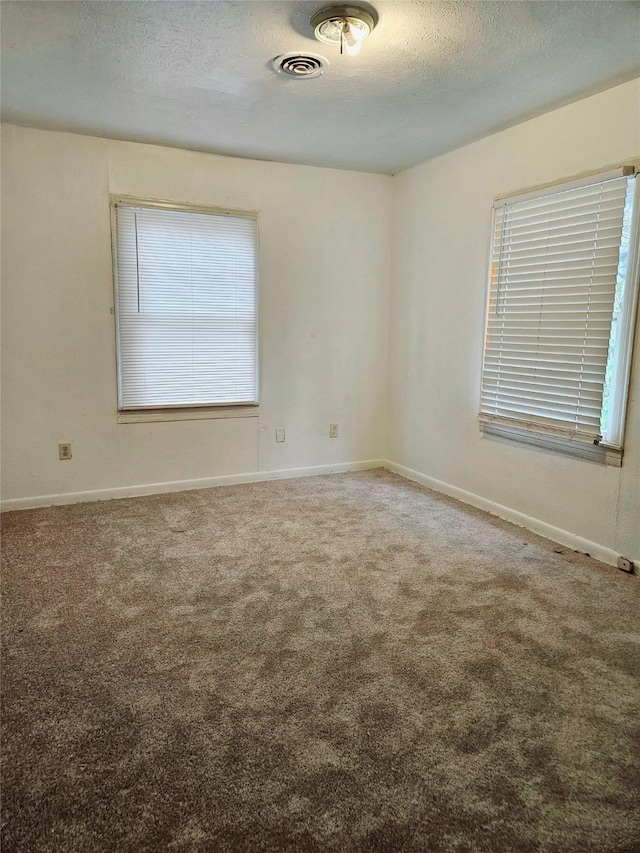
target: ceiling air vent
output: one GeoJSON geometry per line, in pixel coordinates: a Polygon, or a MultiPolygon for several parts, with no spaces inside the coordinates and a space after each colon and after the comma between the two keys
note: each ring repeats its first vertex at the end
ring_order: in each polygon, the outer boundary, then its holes
{"type": "Polygon", "coordinates": [[[279,73],[283,73],[296,78],[304,78],[306,79],[318,77],[323,74],[324,70],[328,65],[328,61],[319,55],[306,53],[295,52],[278,56],[273,61],[273,67],[279,73]]]}

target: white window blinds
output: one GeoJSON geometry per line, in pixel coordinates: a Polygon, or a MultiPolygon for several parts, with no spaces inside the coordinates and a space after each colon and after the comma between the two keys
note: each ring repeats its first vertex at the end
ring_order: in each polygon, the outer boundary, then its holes
{"type": "Polygon", "coordinates": [[[616,176],[607,175],[495,203],[489,301],[481,395],[480,421],[562,436],[592,443],[601,440],[601,417],[618,277],[623,224],[629,179],[619,171],[616,176]]]}
{"type": "Polygon", "coordinates": [[[257,403],[257,314],[256,217],[167,208],[116,202],[116,296],[118,355],[119,409],[248,404],[257,403]]]}

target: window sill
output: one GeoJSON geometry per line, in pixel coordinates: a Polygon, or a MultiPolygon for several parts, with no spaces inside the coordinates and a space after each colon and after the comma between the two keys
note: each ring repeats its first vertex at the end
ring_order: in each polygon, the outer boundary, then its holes
{"type": "Polygon", "coordinates": [[[236,418],[257,418],[259,414],[259,405],[248,405],[246,406],[224,407],[215,407],[137,410],[123,411],[117,411],[117,423],[124,424],[175,421],[236,418]]]}
{"type": "Polygon", "coordinates": [[[622,465],[623,449],[601,445],[589,444],[560,437],[542,434],[496,424],[481,422],[479,427],[483,433],[521,443],[603,464],[619,467],[622,465]]]}

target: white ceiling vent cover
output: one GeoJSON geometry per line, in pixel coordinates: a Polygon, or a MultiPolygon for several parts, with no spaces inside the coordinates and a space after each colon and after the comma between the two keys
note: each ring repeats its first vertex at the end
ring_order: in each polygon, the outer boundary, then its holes
{"type": "Polygon", "coordinates": [[[283,73],[293,77],[305,79],[314,78],[321,76],[329,63],[324,57],[316,54],[296,52],[292,52],[278,56],[273,60],[272,64],[275,70],[279,73],[283,73]]]}

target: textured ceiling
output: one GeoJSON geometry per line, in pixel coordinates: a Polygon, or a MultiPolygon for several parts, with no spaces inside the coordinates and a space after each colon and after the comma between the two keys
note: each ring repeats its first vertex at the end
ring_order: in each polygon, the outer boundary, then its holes
{"type": "Polygon", "coordinates": [[[467,2],[376,1],[379,23],[357,57],[341,56],[336,48],[314,41],[308,19],[327,3],[211,0],[207,2],[98,2],[50,0],[46,2],[2,2],[2,116],[5,121],[109,137],[164,144],[238,156],[386,173],[393,173],[533,115],[640,75],[640,4],[636,2],[467,2]],[[296,50],[320,53],[331,63],[323,77],[308,80],[283,77],[271,70],[271,60],[278,54],[296,50]]]}

